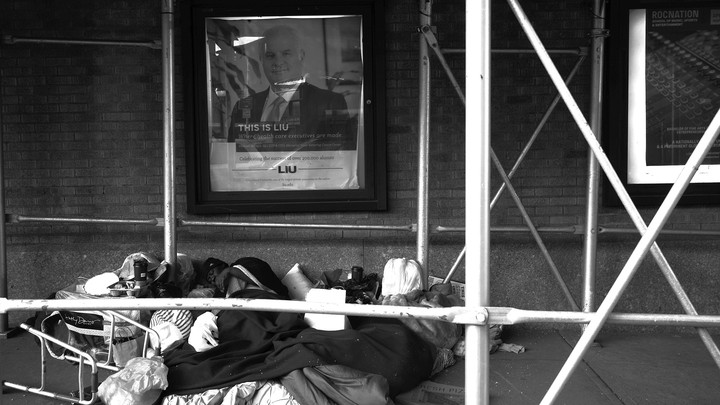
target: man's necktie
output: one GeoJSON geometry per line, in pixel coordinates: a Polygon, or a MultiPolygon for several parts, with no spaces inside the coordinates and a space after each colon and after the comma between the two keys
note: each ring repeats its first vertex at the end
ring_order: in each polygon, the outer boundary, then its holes
{"type": "Polygon", "coordinates": [[[273,122],[277,122],[281,121],[282,115],[283,109],[282,111],[283,105],[287,103],[283,97],[279,97],[274,100],[271,106],[270,112],[267,117],[267,121],[273,122]]]}

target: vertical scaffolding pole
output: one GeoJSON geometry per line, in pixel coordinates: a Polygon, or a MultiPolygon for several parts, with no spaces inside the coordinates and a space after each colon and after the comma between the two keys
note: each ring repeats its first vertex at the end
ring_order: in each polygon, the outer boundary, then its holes
{"type": "Polygon", "coordinates": [[[163,57],[162,64],[163,94],[163,128],[164,168],[163,172],[164,180],[164,256],[169,265],[169,280],[174,280],[177,257],[176,236],[175,199],[175,160],[174,117],[174,19],[173,0],[162,0],[162,53],[163,57]]]}
{"type": "MultiPolygon", "coordinates": [[[[0,298],[8,298],[7,278],[6,240],[5,225],[6,227],[5,214],[5,194],[4,171],[4,149],[3,145],[4,141],[3,137],[1,112],[0,115],[0,298]]],[[[9,329],[8,314],[3,312],[0,316],[0,335],[7,336],[9,329]]],[[[2,96],[0,91],[0,97],[2,96]]]]}
{"type": "MultiPolygon", "coordinates": [[[[417,232],[417,260],[424,272],[422,279],[426,288],[429,273],[428,262],[428,186],[429,160],[430,87],[430,58],[428,46],[424,36],[419,35],[419,57],[420,61],[419,84],[419,114],[418,133],[419,137],[418,158],[417,232]]],[[[419,0],[420,16],[420,27],[429,26],[431,18],[432,0],[419,0]]]]}
{"type": "MultiPolygon", "coordinates": [[[[586,193],[586,220],[584,232],[583,265],[584,272],[583,287],[583,312],[594,312],[595,300],[595,288],[597,241],[598,234],[597,227],[600,176],[601,172],[593,151],[588,149],[588,171],[586,193]]],[[[605,0],[594,0],[594,20],[592,46],[590,53],[592,58],[591,71],[591,93],[590,126],[598,141],[601,136],[603,75],[604,55],[605,0]]]]}
{"type": "MultiPolygon", "coordinates": [[[[471,307],[490,306],[489,269],[490,231],[490,48],[490,0],[466,0],[466,21],[474,23],[466,28],[466,134],[465,180],[466,196],[465,206],[466,214],[465,222],[466,254],[466,306],[471,307]]],[[[466,325],[465,404],[489,404],[489,333],[488,325],[466,325]]]]}

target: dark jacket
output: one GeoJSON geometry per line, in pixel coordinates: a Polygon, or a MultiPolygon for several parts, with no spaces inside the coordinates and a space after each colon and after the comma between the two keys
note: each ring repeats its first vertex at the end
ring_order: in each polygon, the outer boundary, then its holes
{"type": "MultiPolygon", "coordinates": [[[[355,124],[350,120],[346,100],[341,94],[319,88],[307,83],[302,83],[290,101],[283,117],[283,121],[293,126],[293,131],[298,133],[313,134],[331,134],[354,135],[355,124]]],[[[228,135],[228,141],[232,143],[243,130],[238,124],[251,124],[260,122],[265,101],[268,95],[269,89],[266,89],[237,102],[232,112],[230,128],[228,135]]]]}

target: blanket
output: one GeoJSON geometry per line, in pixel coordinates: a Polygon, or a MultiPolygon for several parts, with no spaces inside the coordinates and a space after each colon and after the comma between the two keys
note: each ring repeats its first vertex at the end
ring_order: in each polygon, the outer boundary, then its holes
{"type": "MultiPolygon", "coordinates": [[[[322,365],[342,365],[364,372],[383,376],[387,379],[391,397],[409,390],[431,376],[436,349],[398,320],[391,318],[350,317],[350,329],[335,331],[325,331],[309,328],[303,319],[303,314],[236,310],[226,310],[218,313],[217,323],[220,343],[215,347],[203,352],[196,352],[193,347],[186,343],[165,354],[164,360],[168,368],[168,386],[165,393],[174,394],[190,394],[202,392],[208,389],[226,387],[243,382],[265,380],[284,376],[295,370],[322,365]]],[[[273,293],[259,290],[240,290],[232,297],[263,299],[285,299],[273,293]]]]}

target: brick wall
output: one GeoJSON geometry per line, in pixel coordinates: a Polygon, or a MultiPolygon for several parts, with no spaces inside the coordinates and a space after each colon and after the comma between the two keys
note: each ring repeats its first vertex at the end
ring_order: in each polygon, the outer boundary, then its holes
{"type": "MultiPolygon", "coordinates": [[[[163,217],[161,51],[145,47],[41,44],[3,44],[0,48],[0,67],[6,206],[9,215],[151,219],[163,217]]],[[[182,91],[182,43],[177,44],[177,214],[180,218],[267,222],[377,224],[402,225],[416,222],[418,127],[418,3],[410,0],[387,0],[385,16],[388,211],[384,212],[264,214],[191,217],[185,210],[185,177],[182,91]]],[[[10,297],[40,296],[75,277],[118,267],[127,254],[141,250],[163,253],[162,227],[139,225],[12,223],[6,231],[12,267],[33,276],[11,274],[10,297]]],[[[237,255],[262,254],[282,269],[300,261],[313,271],[361,264],[378,271],[389,257],[415,255],[414,234],[361,231],[198,227],[178,229],[179,249],[200,258],[213,255],[232,261],[237,255]]],[[[5,36],[23,37],[151,41],[160,39],[160,1],[122,0],[35,0],[4,0],[0,6],[0,25],[5,36]]],[[[583,223],[587,147],[562,102],[551,116],[512,182],[537,226],[572,226],[583,223]]],[[[556,93],[535,54],[492,54],[492,145],[507,172],[512,166],[556,93]]],[[[430,226],[464,226],[465,141],[465,109],[438,61],[433,56],[431,77],[430,226]]],[[[517,298],[511,292],[532,279],[514,274],[519,266],[540,274],[549,292],[519,306],[566,309],[532,241],[525,235],[499,235],[494,247],[498,287],[493,293],[499,305],[512,305],[517,298]],[[528,256],[540,264],[527,265],[528,256]]],[[[548,49],[573,49],[589,46],[592,1],[525,1],[521,3],[548,49]]],[[[464,0],[440,1],[433,7],[433,21],[441,49],[463,49],[465,44],[464,0]]],[[[529,49],[529,44],[505,2],[492,2],[492,45],[494,49],[529,49]]],[[[462,233],[433,234],[430,267],[435,274],[445,275],[464,243],[462,233]]],[[[579,287],[580,236],[553,236],[548,242],[561,256],[563,271],[574,288],[579,287]]],[[[720,216],[714,208],[694,207],[678,210],[667,227],[684,229],[718,229],[720,216]]],[[[491,213],[493,225],[523,225],[523,220],[506,191],[491,213]]],[[[588,109],[590,68],[586,60],[570,88],[584,112],[588,109]]],[[[600,221],[602,225],[630,227],[623,209],[601,208],[600,221]]],[[[464,55],[456,52],[445,56],[460,85],[464,86],[464,55]]],[[[560,74],[566,75],[578,60],[577,55],[555,55],[560,74]]],[[[493,172],[493,196],[500,178],[493,172]]]]}

